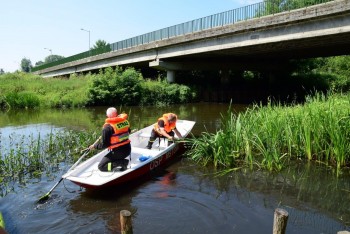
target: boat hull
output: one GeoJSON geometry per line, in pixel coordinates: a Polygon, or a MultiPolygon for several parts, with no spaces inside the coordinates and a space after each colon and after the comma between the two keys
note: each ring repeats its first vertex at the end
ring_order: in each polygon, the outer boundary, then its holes
{"type": "Polygon", "coordinates": [[[132,181],[142,176],[146,175],[159,168],[163,167],[167,165],[171,162],[175,160],[175,157],[177,157],[186,151],[183,143],[179,143],[170,151],[164,154],[158,158],[153,160],[149,160],[149,162],[145,164],[136,170],[130,172],[124,175],[113,180],[102,185],[93,185],[79,182],[73,181],[72,182],[84,188],[89,189],[93,189],[111,187],[117,186],[127,182],[132,181]]]}

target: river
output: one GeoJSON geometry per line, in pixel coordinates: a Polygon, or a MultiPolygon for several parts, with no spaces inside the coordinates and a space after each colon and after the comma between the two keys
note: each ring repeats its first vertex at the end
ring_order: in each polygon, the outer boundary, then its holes
{"type": "MultiPolygon", "coordinates": [[[[216,176],[216,170],[210,166],[205,167],[196,164],[187,158],[180,157],[177,161],[148,177],[141,178],[133,183],[120,187],[98,191],[87,191],[68,181],[64,181],[54,190],[50,199],[45,204],[36,204],[37,199],[50,190],[71,165],[62,164],[54,175],[46,176],[45,172],[40,178],[34,178],[25,184],[12,184],[0,199],[0,210],[4,216],[7,233],[120,233],[119,213],[122,209],[132,211],[133,232],[145,234],[184,233],[272,233],[274,213],[275,208],[281,208],[287,211],[289,215],[286,233],[336,233],[342,230],[350,230],[350,177],[348,173],[336,177],[332,170],[315,163],[297,163],[278,173],[242,170],[222,176],[216,176]]],[[[0,145],[2,153],[9,148],[8,138],[11,134],[22,135],[40,135],[64,128],[80,130],[89,129],[100,129],[105,116],[105,107],[71,110],[27,110],[0,112],[0,145]]],[[[192,133],[197,136],[206,131],[213,132],[220,127],[220,113],[225,114],[228,109],[228,104],[208,103],[197,103],[165,107],[140,107],[116,108],[130,114],[130,124],[136,128],[141,128],[153,122],[165,112],[174,112],[181,118],[197,121],[192,133]]],[[[246,106],[233,106],[233,110],[238,112],[244,110],[246,106]]]]}

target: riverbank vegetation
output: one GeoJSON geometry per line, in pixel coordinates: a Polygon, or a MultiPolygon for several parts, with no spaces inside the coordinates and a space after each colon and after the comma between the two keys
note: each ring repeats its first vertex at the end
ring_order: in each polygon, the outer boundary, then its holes
{"type": "Polygon", "coordinates": [[[46,173],[47,178],[54,177],[56,172],[61,170],[62,163],[66,161],[66,165],[71,165],[78,159],[84,149],[82,146],[88,147],[89,143],[94,142],[98,137],[99,133],[93,132],[81,132],[75,131],[64,130],[60,131],[52,132],[44,136],[23,135],[10,134],[7,146],[2,148],[3,145],[0,145],[1,150],[0,153],[0,198],[16,188],[13,188],[18,185],[23,186],[31,181],[40,180],[42,173],[46,173]]]}
{"type": "Polygon", "coordinates": [[[69,108],[106,105],[123,106],[133,105],[142,106],[164,106],[198,101],[221,102],[231,102],[245,104],[260,102],[266,104],[268,99],[278,100],[282,102],[303,102],[306,96],[315,91],[324,92],[346,92],[350,87],[350,56],[339,56],[327,58],[318,58],[299,60],[283,61],[283,69],[270,71],[239,71],[235,70],[219,71],[179,71],[176,75],[176,83],[171,84],[166,81],[165,73],[159,72],[156,77],[154,73],[148,78],[144,78],[141,72],[131,68],[108,68],[101,70],[97,73],[75,74],[68,77],[54,78],[45,78],[24,72],[6,73],[0,75],[0,109],[17,108],[69,108]]]}
{"type": "Polygon", "coordinates": [[[39,76],[27,73],[18,72],[12,73],[7,73],[0,75],[0,109],[17,108],[38,108],[42,107],[51,108],[69,108],[91,106],[115,105],[119,106],[124,105],[158,105],[162,106],[172,104],[187,103],[196,99],[196,91],[187,86],[180,84],[170,84],[160,77],[155,80],[145,79],[140,72],[132,68],[128,68],[124,70],[120,68],[107,68],[96,74],[77,75],[75,74],[67,78],[43,78],[39,76]]]}
{"type": "Polygon", "coordinates": [[[227,169],[227,171],[236,170],[241,167],[260,168],[272,171],[280,171],[292,161],[316,161],[325,165],[335,168],[337,173],[341,173],[343,168],[348,168],[350,164],[350,94],[331,94],[327,95],[320,93],[313,96],[309,96],[304,104],[286,105],[269,103],[265,106],[256,104],[242,113],[235,113],[228,109],[227,115],[222,115],[222,128],[214,133],[205,133],[201,136],[190,139],[191,148],[187,153],[192,159],[205,165],[212,162],[215,167],[227,169]]]}

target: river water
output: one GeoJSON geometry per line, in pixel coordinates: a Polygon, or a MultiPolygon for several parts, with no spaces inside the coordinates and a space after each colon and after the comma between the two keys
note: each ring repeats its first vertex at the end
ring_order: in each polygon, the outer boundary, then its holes
{"type": "MultiPolygon", "coordinates": [[[[39,178],[34,178],[26,184],[13,184],[0,200],[0,210],[4,216],[7,233],[120,233],[119,213],[122,209],[132,211],[133,232],[143,234],[172,233],[272,233],[274,213],[275,208],[285,209],[289,215],[286,233],[336,233],[342,230],[350,230],[350,177],[348,171],[337,177],[331,169],[315,163],[300,162],[279,173],[243,170],[222,176],[216,176],[214,168],[200,166],[185,158],[179,157],[177,161],[147,177],[141,178],[132,183],[114,188],[97,191],[87,191],[68,181],[64,181],[53,191],[50,199],[45,204],[36,204],[37,199],[49,191],[71,165],[62,164],[54,176],[45,177],[45,173],[39,178]]],[[[9,144],[8,139],[11,134],[28,135],[40,135],[64,128],[80,130],[85,129],[100,129],[105,116],[105,107],[88,109],[64,110],[12,111],[0,114],[0,148],[4,152],[9,144]]],[[[228,104],[208,103],[198,103],[163,108],[149,107],[139,107],[117,108],[129,113],[131,125],[135,128],[141,128],[152,123],[165,112],[174,112],[181,118],[197,121],[192,133],[197,136],[206,131],[213,132],[220,127],[220,113],[225,114],[228,108],[228,104]]],[[[244,110],[246,106],[233,106],[233,110],[238,112],[244,110]]]]}

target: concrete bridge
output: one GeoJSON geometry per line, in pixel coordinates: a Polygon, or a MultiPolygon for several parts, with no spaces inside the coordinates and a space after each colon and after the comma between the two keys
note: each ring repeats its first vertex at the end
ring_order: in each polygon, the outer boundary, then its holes
{"type": "Polygon", "coordinates": [[[61,76],[79,72],[85,72],[112,66],[133,66],[139,68],[151,67],[151,68],[167,70],[167,79],[174,82],[176,70],[204,70],[208,69],[223,70],[231,69],[244,70],[270,70],[283,69],[283,61],[294,59],[343,55],[350,55],[350,0],[336,0],[325,3],[308,7],[247,20],[241,20],[232,24],[225,24],[208,29],[166,38],[85,58],[35,71],[34,73],[47,77],[61,76]]]}

